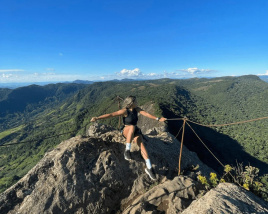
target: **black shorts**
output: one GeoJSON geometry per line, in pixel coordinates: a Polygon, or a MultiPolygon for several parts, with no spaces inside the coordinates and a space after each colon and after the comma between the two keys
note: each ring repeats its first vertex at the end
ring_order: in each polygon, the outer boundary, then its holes
{"type": "MultiPolygon", "coordinates": [[[[134,136],[141,134],[139,135],[143,135],[141,131],[141,129],[136,126],[135,125],[134,136]]],[[[123,131],[125,127],[125,125],[123,125],[120,129],[120,131],[123,135],[123,131]]]]}

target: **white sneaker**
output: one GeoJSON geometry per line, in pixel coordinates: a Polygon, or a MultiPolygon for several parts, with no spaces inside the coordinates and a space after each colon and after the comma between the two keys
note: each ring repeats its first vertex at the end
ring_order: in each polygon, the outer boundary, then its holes
{"type": "Polygon", "coordinates": [[[156,175],[152,167],[151,169],[146,168],[145,171],[149,176],[152,180],[156,180],[156,175]]]}

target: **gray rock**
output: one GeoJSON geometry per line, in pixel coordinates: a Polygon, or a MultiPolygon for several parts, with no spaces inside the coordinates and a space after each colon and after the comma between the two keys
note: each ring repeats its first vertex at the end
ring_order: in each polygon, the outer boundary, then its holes
{"type": "Polygon", "coordinates": [[[115,130],[111,127],[104,124],[98,123],[96,122],[92,124],[86,132],[86,135],[92,137],[99,137],[100,135],[105,133],[109,131],[111,131],[115,130]]]}
{"type": "Polygon", "coordinates": [[[163,183],[156,186],[151,189],[139,197],[131,204],[124,210],[123,214],[148,213],[153,213],[154,210],[156,214],[157,213],[162,212],[162,213],[175,214],[179,213],[185,209],[196,198],[199,193],[198,189],[196,187],[196,182],[189,178],[181,176],[177,176],[172,180],[168,180],[163,183]]]}
{"type": "Polygon", "coordinates": [[[186,209],[181,214],[191,214],[195,213],[202,214],[244,214],[268,214],[268,204],[264,201],[252,193],[234,184],[228,183],[221,183],[215,188],[211,190],[202,197],[194,202],[186,209]]]}
{"type": "MultiPolygon", "coordinates": [[[[141,115],[140,114],[139,119],[137,125],[141,130],[142,132],[147,134],[148,129],[149,130],[153,131],[152,130],[156,129],[156,131],[159,130],[166,131],[167,129],[167,127],[165,123],[145,117],[141,115]]],[[[153,102],[149,102],[144,105],[140,107],[147,112],[151,113],[151,114],[155,115],[154,109],[155,109],[154,103],[153,102]]]]}

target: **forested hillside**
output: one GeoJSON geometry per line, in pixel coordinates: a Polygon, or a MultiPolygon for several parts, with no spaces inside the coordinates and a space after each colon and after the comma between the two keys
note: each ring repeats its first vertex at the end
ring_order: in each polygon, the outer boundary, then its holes
{"type": "MultiPolygon", "coordinates": [[[[183,86],[189,90],[194,97],[194,110],[187,113],[187,117],[191,120],[205,125],[212,124],[224,124],[264,117],[267,117],[267,112],[268,84],[262,81],[257,76],[245,76],[236,78],[231,77],[211,79],[212,80],[200,79],[202,80],[194,79],[183,82],[183,86]]],[[[266,167],[268,162],[267,155],[268,149],[267,145],[268,133],[267,131],[268,119],[254,122],[228,126],[212,128],[208,128],[191,124],[201,137],[205,140],[207,144],[225,164],[230,163],[235,164],[236,161],[245,163],[244,165],[252,164],[263,169],[263,174],[268,172],[266,167]]],[[[210,154],[205,151],[200,152],[202,147],[197,145],[198,140],[192,138],[193,132],[187,131],[188,137],[186,141],[187,146],[198,153],[202,160],[209,165],[213,163],[217,164],[210,154]]]]}
{"type": "MultiPolygon", "coordinates": [[[[163,115],[168,118],[181,118],[185,116],[190,120],[203,124],[220,124],[241,121],[268,116],[267,112],[268,84],[255,76],[244,76],[242,77],[231,77],[208,79],[173,80],[169,79],[153,80],[149,81],[111,82],[94,83],[90,85],[79,84],[71,85],[68,90],[66,85],[53,85],[53,96],[46,96],[44,90],[34,86],[27,87],[20,91],[5,89],[0,90],[1,98],[0,144],[5,145],[13,143],[19,143],[11,146],[0,146],[0,192],[5,189],[21,177],[38,162],[45,152],[54,147],[63,140],[79,134],[84,134],[91,117],[118,110],[117,103],[114,98],[118,95],[125,97],[131,94],[137,96],[140,106],[149,102],[155,103],[157,117],[163,115]],[[27,97],[31,94],[31,98],[27,97]],[[51,138],[48,136],[56,136],[51,138]]],[[[261,169],[261,173],[267,173],[268,158],[267,160],[268,119],[254,122],[218,128],[208,128],[192,124],[192,126],[209,147],[225,164],[229,163],[235,164],[236,160],[245,164],[255,165],[261,169]]],[[[187,127],[185,139],[186,146],[197,153],[201,160],[216,169],[220,169],[215,160],[198,141],[191,130],[187,127]]],[[[168,121],[170,132],[177,134],[183,121],[168,121]]],[[[100,121],[117,127],[118,118],[100,121]]]]}
{"type": "Polygon", "coordinates": [[[19,124],[20,125],[25,123],[25,121],[32,120],[34,116],[38,114],[43,112],[46,108],[52,109],[67,98],[71,97],[76,92],[86,86],[82,84],[60,84],[51,84],[44,86],[32,85],[18,88],[13,90],[4,88],[0,90],[0,131],[3,131],[19,124]]]}

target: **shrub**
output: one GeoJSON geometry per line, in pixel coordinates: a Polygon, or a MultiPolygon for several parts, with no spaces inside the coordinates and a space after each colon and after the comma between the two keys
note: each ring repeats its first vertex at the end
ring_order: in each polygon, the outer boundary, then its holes
{"type": "Polygon", "coordinates": [[[210,177],[208,180],[205,176],[199,175],[198,174],[197,178],[205,187],[208,190],[215,187],[220,183],[228,182],[237,184],[247,190],[252,192],[267,201],[268,200],[267,187],[261,181],[260,183],[260,178],[258,177],[259,169],[255,167],[249,165],[244,168],[242,163],[238,164],[238,162],[236,167],[231,167],[230,165],[226,165],[224,168],[224,172],[223,176],[219,179],[217,178],[217,174],[215,173],[210,173],[210,177]]]}

